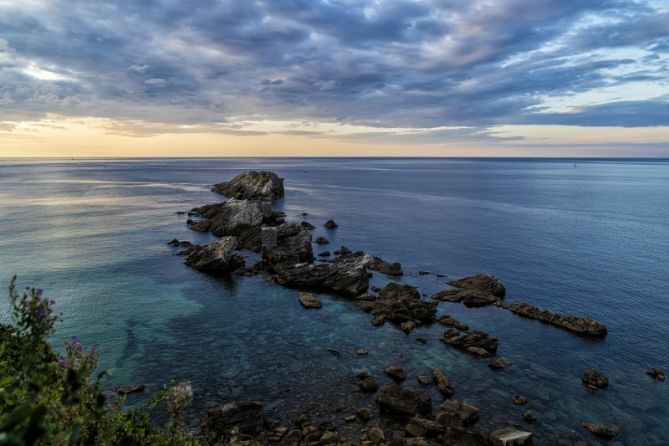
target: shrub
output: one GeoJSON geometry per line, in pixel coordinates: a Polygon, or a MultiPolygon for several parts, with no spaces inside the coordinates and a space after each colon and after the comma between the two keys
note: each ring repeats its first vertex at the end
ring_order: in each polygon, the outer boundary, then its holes
{"type": "Polygon", "coordinates": [[[183,432],[181,415],[184,408],[190,404],[193,395],[191,385],[186,381],[157,393],[143,406],[126,411],[123,397],[112,398],[108,401],[99,382],[108,376],[107,371],[91,376],[98,365],[98,352],[95,346],[86,346],[74,337],[65,344],[65,355],[60,356],[55,353],[48,341],[59,318],[53,311],[54,301],[45,298],[41,289],[30,288],[21,293],[17,292],[15,276],[9,288],[11,324],[0,323],[0,445],[194,445],[204,444],[204,438],[189,436],[183,432]],[[164,430],[150,423],[150,410],[162,401],[166,401],[170,418],[169,429],[164,430]]]}

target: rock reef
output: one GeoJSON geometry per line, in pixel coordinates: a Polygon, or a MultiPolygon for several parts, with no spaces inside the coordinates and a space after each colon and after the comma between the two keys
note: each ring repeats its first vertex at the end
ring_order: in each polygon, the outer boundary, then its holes
{"type": "Polygon", "coordinates": [[[578,335],[589,337],[602,338],[606,336],[608,331],[606,326],[588,317],[572,316],[565,316],[542,309],[524,302],[517,302],[503,307],[522,317],[533,319],[552,325],[578,335]]]}
{"type": "Polygon", "coordinates": [[[461,302],[468,307],[481,307],[500,303],[505,295],[505,288],[497,278],[486,273],[465,277],[448,283],[456,289],[445,290],[432,295],[432,299],[440,301],[457,302],[461,302]]]}
{"type": "Polygon", "coordinates": [[[284,197],[284,187],[283,183],[284,179],[272,172],[262,171],[248,171],[238,175],[229,181],[219,183],[213,186],[212,191],[229,197],[241,199],[274,199],[284,197]]]}

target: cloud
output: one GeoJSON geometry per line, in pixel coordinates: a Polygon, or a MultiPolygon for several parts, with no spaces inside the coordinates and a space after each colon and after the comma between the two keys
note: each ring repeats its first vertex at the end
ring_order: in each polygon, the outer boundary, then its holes
{"type": "MultiPolygon", "coordinates": [[[[261,0],[250,2],[227,0],[167,1],[121,1],[45,0],[0,3],[0,122],[30,121],[51,114],[105,118],[129,122],[114,131],[142,134],[201,126],[239,134],[259,132],[254,127],[221,127],[217,124],[263,120],[339,122],[361,127],[433,129],[431,137],[462,138],[462,132],[440,131],[444,127],[468,127],[467,137],[483,138],[492,143],[499,139],[486,133],[487,128],[507,124],[566,124],[578,126],[667,126],[669,101],[664,93],[669,79],[669,12],[651,1],[582,0],[407,0],[385,1],[359,0],[261,0]],[[624,86],[645,83],[644,97],[580,105],[565,113],[546,110],[547,101],[558,96],[566,101],[612,85],[624,86]]],[[[284,132],[318,136],[320,131],[287,127],[284,132]]],[[[386,137],[399,137],[390,130],[386,137]]]]}

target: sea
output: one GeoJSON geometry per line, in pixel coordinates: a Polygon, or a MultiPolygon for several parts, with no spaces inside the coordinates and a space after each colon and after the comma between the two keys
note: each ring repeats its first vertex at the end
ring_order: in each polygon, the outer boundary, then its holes
{"type": "MultiPolygon", "coordinates": [[[[405,367],[409,376],[403,386],[420,388],[415,376],[441,366],[453,380],[454,398],[480,408],[479,429],[490,430],[511,425],[535,433],[535,444],[601,444],[580,425],[587,421],[619,426],[622,433],[610,444],[663,445],[669,441],[669,383],[652,380],[645,371],[654,366],[669,372],[669,159],[326,158],[201,158],[197,159],[5,159],[0,161],[0,283],[5,287],[16,273],[19,285],[43,288],[62,317],[52,341],[58,350],[73,335],[101,350],[100,368],[114,371],[106,387],[125,383],[146,384],[150,392],[188,378],[196,392],[189,422],[196,427],[207,409],[232,401],[257,401],[280,423],[305,413],[310,419],[330,421],[352,431],[361,429],[357,421],[347,428],[343,419],[365,405],[376,411],[375,399],[358,391],[355,371],[365,370],[383,384],[391,381],[382,372],[389,363],[405,367]],[[499,338],[498,355],[511,359],[513,366],[495,373],[484,360],[459,352],[439,341],[446,328],[437,324],[417,329],[407,335],[389,324],[374,328],[369,316],[344,299],[322,293],[323,309],[306,311],[297,301],[297,292],[271,283],[266,277],[211,278],[188,267],[168,241],[175,238],[203,244],[215,238],[189,229],[183,211],[226,199],[210,191],[212,185],[247,170],[271,170],[285,178],[286,196],[272,205],[291,221],[305,220],[315,225],[314,236],[324,235],[331,243],[314,249],[333,251],[342,245],[401,263],[406,274],[399,280],[375,272],[370,282],[381,287],[392,280],[417,286],[426,297],[447,287],[448,280],[487,271],[505,283],[508,303],[521,300],[558,313],[589,316],[609,327],[605,340],[586,339],[496,307],[468,308],[458,303],[440,303],[437,311],[499,338]],[[610,387],[593,394],[580,382],[583,371],[594,366],[609,376],[610,387]],[[531,408],[538,422],[528,425],[521,414],[531,408]],[[511,400],[516,393],[527,397],[526,406],[515,406],[511,400]],[[323,223],[332,217],[340,226],[334,230],[324,229],[323,223]],[[370,351],[366,356],[355,355],[357,346],[370,351]]],[[[435,409],[442,400],[435,388],[428,387],[435,409]]],[[[0,303],[1,321],[8,322],[6,298],[0,303]]],[[[131,397],[130,404],[141,404],[143,395],[131,397]]],[[[252,264],[255,254],[243,253],[252,264]]]]}

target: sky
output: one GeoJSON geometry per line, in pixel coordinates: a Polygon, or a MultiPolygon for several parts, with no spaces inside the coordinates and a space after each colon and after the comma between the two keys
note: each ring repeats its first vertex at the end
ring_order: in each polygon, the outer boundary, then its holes
{"type": "Polygon", "coordinates": [[[142,0],[99,1],[95,0],[0,0],[0,157],[61,156],[589,156],[669,157],[669,0],[142,0]]]}

